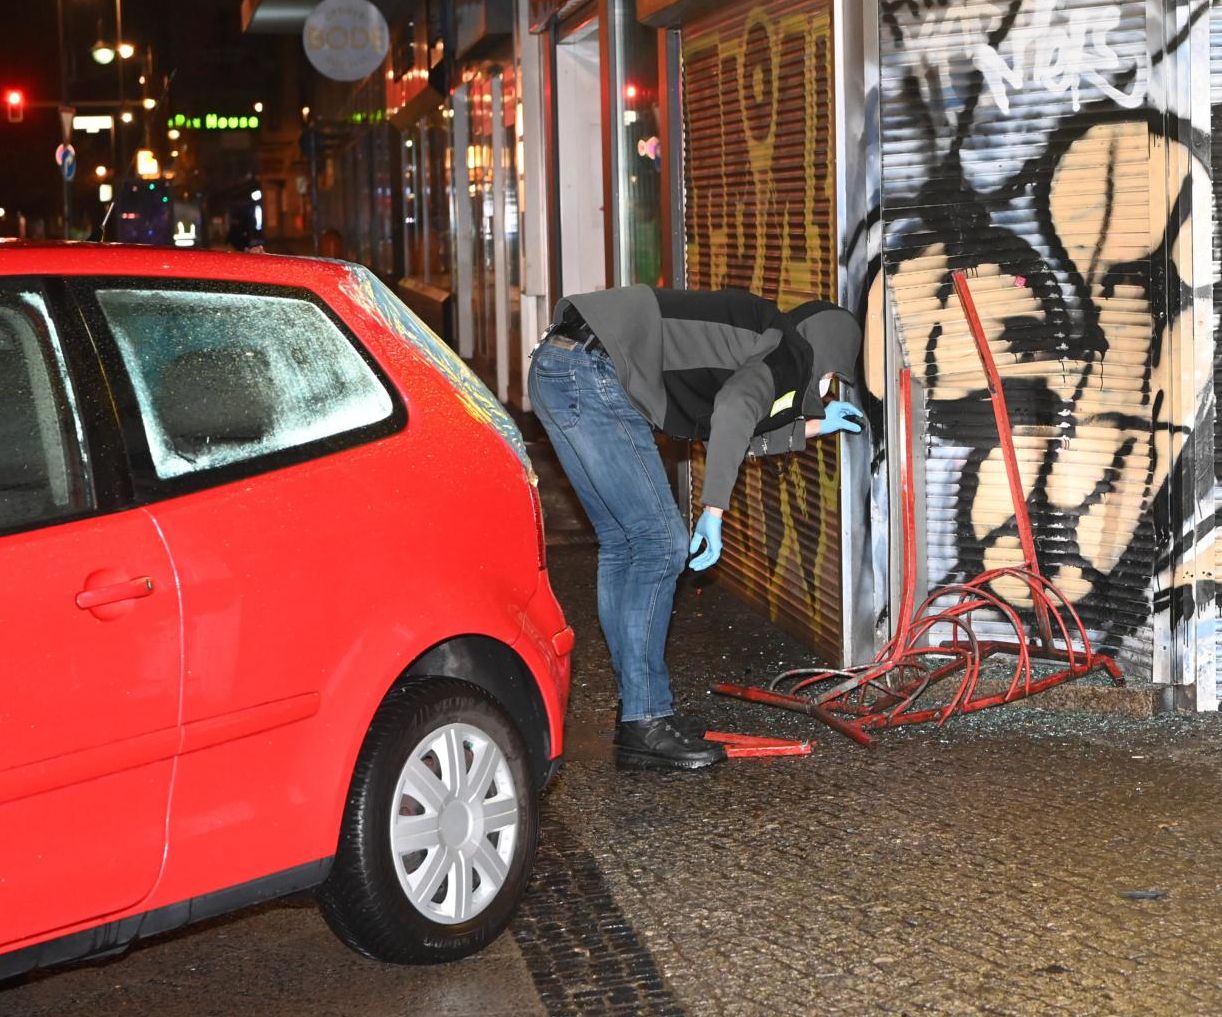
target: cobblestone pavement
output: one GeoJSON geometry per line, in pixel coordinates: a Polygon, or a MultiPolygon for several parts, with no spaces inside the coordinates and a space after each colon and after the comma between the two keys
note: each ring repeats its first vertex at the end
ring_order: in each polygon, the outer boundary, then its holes
{"type": "Polygon", "coordinates": [[[669,655],[683,703],[723,729],[817,737],[820,744],[809,759],[736,760],[701,775],[618,773],[609,761],[614,689],[594,610],[594,552],[578,527],[549,551],[556,589],[578,633],[568,763],[544,800],[544,839],[532,884],[512,932],[479,957],[440,969],[397,969],[352,955],[329,934],[308,898],[297,898],[163,937],[116,959],[38,975],[0,992],[3,1017],[326,1015],[713,1017],[966,1014],[1143,1017],[1222,1014],[1222,716],[1144,720],[1007,707],[931,728],[884,732],[871,752],[801,717],[704,694],[715,678],[755,680],[810,660],[804,650],[716,586],[683,580],[669,655]]]}
{"type": "Polygon", "coordinates": [[[689,578],[680,593],[670,652],[674,683],[689,707],[723,729],[819,737],[812,758],[731,761],[710,772],[690,775],[625,774],[611,767],[608,747],[614,704],[608,660],[587,607],[593,600],[593,553],[586,548],[555,548],[549,556],[559,595],[579,629],[569,762],[547,800],[548,817],[580,840],[598,862],[621,910],[640,933],[678,1004],[691,1015],[1037,1014],[1222,1016],[1222,717],[1170,716],[1139,720],[1009,706],[933,727],[884,732],[875,750],[858,747],[804,717],[705,695],[709,682],[721,678],[755,680],[810,661],[804,650],[712,584],[699,593],[689,578]]]}

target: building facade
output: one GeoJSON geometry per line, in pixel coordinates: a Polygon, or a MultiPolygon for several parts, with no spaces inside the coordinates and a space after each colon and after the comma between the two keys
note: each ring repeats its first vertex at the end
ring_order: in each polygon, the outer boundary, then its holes
{"type": "MultiPolygon", "coordinates": [[[[813,297],[838,301],[859,315],[866,329],[865,374],[846,394],[867,407],[869,442],[836,440],[798,457],[745,463],[728,520],[722,579],[837,664],[866,660],[889,633],[898,578],[894,517],[896,386],[901,365],[918,381],[919,584],[928,589],[1020,558],[1014,515],[982,374],[948,273],[966,269],[1003,379],[1042,571],[1065,592],[1100,647],[1116,655],[1131,680],[1163,686],[1167,706],[1215,709],[1219,685],[1214,523],[1222,468],[1214,406],[1219,347],[1212,291],[1219,277],[1212,134],[1214,102],[1222,109],[1222,10],[1208,0],[875,0],[529,0],[443,3],[382,4],[395,38],[381,79],[365,83],[367,116],[384,115],[385,147],[357,171],[370,185],[325,214],[360,234],[382,215],[387,244],[353,240],[348,249],[381,270],[521,415],[530,411],[523,383],[530,350],[559,295],[636,282],[687,287],[743,286],[789,306],[813,297]]],[[[703,458],[681,449],[680,491],[694,511],[703,458]]]]}

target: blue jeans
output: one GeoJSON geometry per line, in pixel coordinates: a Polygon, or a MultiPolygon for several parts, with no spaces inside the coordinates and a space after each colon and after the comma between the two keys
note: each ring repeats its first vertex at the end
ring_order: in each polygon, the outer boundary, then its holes
{"type": "Polygon", "coordinates": [[[672,715],[673,699],[664,654],[677,579],[687,563],[688,533],[670,489],[649,421],[629,402],[608,355],[544,344],[534,352],[527,386],[535,412],[547,432],[561,464],[594,527],[599,541],[598,612],[618,683],[624,722],[672,715]]]}

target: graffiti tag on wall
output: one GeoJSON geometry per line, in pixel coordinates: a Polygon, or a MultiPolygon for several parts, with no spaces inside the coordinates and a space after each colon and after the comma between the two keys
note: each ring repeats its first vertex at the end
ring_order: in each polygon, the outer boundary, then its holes
{"type": "Polygon", "coordinates": [[[835,190],[830,3],[826,0],[794,4],[774,0],[706,27],[684,32],[684,107],[687,147],[687,283],[692,288],[744,287],[789,307],[813,296],[835,295],[835,190]]]}
{"type": "Polygon", "coordinates": [[[1015,5],[989,2],[929,7],[916,26],[907,48],[945,85],[955,63],[968,62],[982,75],[987,97],[1004,113],[1010,113],[1012,96],[1030,86],[1043,95],[1068,96],[1073,112],[1080,110],[1082,91],[1093,91],[1130,110],[1140,107],[1145,99],[1148,77],[1145,53],[1112,42],[1121,21],[1121,13],[1114,5],[1100,4],[1084,7],[1066,7],[1061,0],[1028,0],[1015,15],[1015,5]]]}
{"type": "MultiPolygon", "coordinates": [[[[1169,322],[1186,309],[1179,302],[1180,217],[1151,213],[1151,150],[1161,162],[1175,142],[1162,137],[1164,112],[1146,107],[1149,75],[1145,4],[1050,0],[945,4],[939,0],[895,0],[882,4],[881,74],[884,261],[891,281],[903,349],[927,395],[926,509],[931,582],[946,582],[1020,557],[1013,514],[980,370],[948,276],[954,267],[976,270],[972,286],[1005,385],[1025,490],[1043,571],[1071,597],[1089,627],[1138,674],[1151,672],[1153,612],[1173,609],[1174,598],[1153,590],[1169,546],[1165,491],[1177,458],[1160,453],[1159,432],[1181,435],[1187,422],[1172,419],[1167,392],[1169,322]]],[[[1182,177],[1165,183],[1172,198],[1189,184],[1182,177]]],[[[874,306],[881,307],[881,280],[874,280],[874,306]]]]}

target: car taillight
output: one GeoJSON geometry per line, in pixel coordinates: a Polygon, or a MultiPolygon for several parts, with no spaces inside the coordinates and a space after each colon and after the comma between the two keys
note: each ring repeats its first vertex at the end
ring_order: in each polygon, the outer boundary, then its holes
{"type": "Polygon", "coordinates": [[[530,484],[532,510],[536,532],[537,544],[538,566],[540,571],[546,570],[547,566],[546,555],[546,545],[542,505],[537,484],[530,484]]]}

